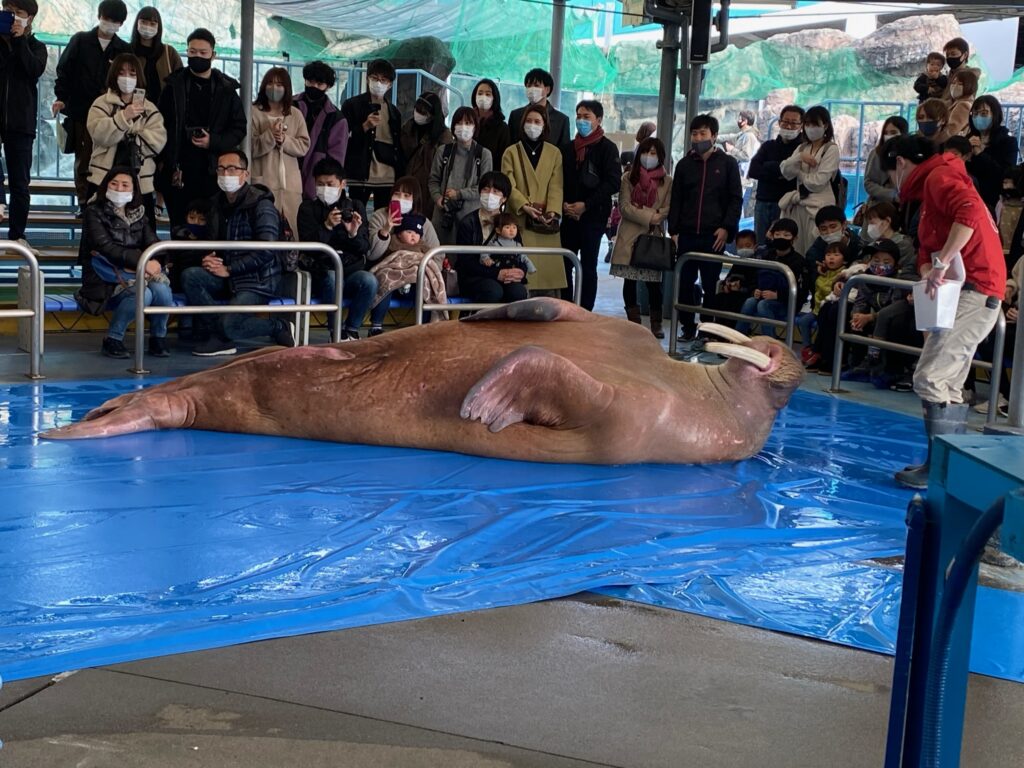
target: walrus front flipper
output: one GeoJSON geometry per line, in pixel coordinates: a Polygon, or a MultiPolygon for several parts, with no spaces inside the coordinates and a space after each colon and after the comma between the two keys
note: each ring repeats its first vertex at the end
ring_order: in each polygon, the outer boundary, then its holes
{"type": "Polygon", "coordinates": [[[592,421],[596,413],[607,408],[613,397],[613,388],[595,379],[566,358],[536,346],[525,346],[499,360],[485,376],[472,387],[463,402],[460,412],[461,418],[480,421],[488,426],[491,432],[497,432],[518,422],[554,428],[570,428],[592,421]]]}
{"type": "Polygon", "coordinates": [[[135,399],[124,405],[95,409],[84,419],[76,423],[42,432],[39,437],[46,439],[85,439],[106,437],[152,430],[190,427],[194,419],[194,411],[186,397],[178,393],[140,393],[135,399]]]}
{"type": "Polygon", "coordinates": [[[593,314],[571,302],[548,297],[538,297],[510,303],[492,309],[484,310],[462,319],[466,322],[504,320],[541,322],[566,321],[586,321],[595,319],[593,314]]]}

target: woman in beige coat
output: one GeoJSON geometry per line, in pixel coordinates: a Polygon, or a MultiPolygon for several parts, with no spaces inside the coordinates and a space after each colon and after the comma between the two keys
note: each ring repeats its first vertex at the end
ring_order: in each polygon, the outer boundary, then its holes
{"type": "Polygon", "coordinates": [[[820,208],[837,204],[832,184],[840,167],[840,150],[834,139],[834,131],[830,114],[824,106],[814,106],[807,111],[804,118],[804,139],[790,157],[780,162],[780,173],[786,179],[797,181],[797,189],[787,193],[780,199],[780,217],[793,219],[798,225],[798,234],[793,246],[798,253],[805,255],[818,236],[815,218],[820,208]]]}
{"type": "MultiPolygon", "coordinates": [[[[502,157],[501,170],[512,182],[512,191],[507,204],[508,210],[517,216],[523,246],[561,248],[560,234],[557,230],[550,234],[536,232],[526,227],[527,218],[540,221],[560,216],[563,203],[563,183],[562,154],[556,146],[547,142],[549,127],[546,109],[530,104],[523,114],[520,140],[507,148],[502,157]]],[[[562,256],[553,254],[530,257],[538,270],[528,278],[529,291],[550,291],[563,288],[567,285],[562,256]]]]}
{"type": "Polygon", "coordinates": [[[619,194],[620,222],[612,255],[610,274],[624,279],[623,297],[627,319],[638,324],[642,322],[637,293],[637,282],[645,282],[649,298],[651,331],[657,339],[665,338],[662,328],[663,282],[664,272],[631,266],[632,250],[638,237],[653,230],[664,235],[664,224],[670,205],[672,178],[665,170],[666,153],[662,140],[655,138],[645,138],[638,146],[629,170],[623,175],[619,194]]]}
{"type": "Polygon", "coordinates": [[[305,120],[300,110],[292,108],[292,91],[289,75],[283,67],[270,68],[264,77],[251,114],[252,182],[266,186],[273,193],[276,206],[295,233],[298,209],[302,199],[302,185],[300,162],[310,148],[310,140],[305,120]]]}

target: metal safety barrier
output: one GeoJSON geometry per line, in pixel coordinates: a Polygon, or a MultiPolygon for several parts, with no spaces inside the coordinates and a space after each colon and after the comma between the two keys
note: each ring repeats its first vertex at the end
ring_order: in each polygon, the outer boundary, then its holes
{"type": "MultiPolygon", "coordinates": [[[[785,343],[790,349],[793,343],[795,319],[797,308],[797,281],[792,271],[784,264],[772,261],[746,258],[730,255],[687,252],[679,257],[674,269],[673,290],[673,304],[670,329],[669,354],[675,356],[678,343],[677,334],[680,311],[699,313],[703,317],[707,315],[771,326],[785,328],[785,343]],[[753,316],[678,302],[682,268],[685,262],[694,261],[712,261],[722,265],[727,264],[772,270],[782,273],[787,278],[788,290],[786,320],[781,320],[753,316]]],[[[717,286],[702,286],[706,296],[715,291],[717,286]]]]}
{"type": "MultiPolygon", "coordinates": [[[[847,391],[840,388],[841,372],[841,362],[843,358],[844,343],[854,343],[902,353],[917,357],[921,354],[922,348],[897,343],[851,333],[845,332],[850,289],[863,284],[871,284],[912,291],[915,281],[859,273],[848,279],[845,284],[839,300],[836,328],[836,339],[830,392],[839,394],[847,391]]],[[[1006,327],[1005,314],[1000,310],[997,317],[994,338],[993,363],[977,360],[972,364],[992,372],[990,387],[989,408],[985,424],[992,424],[996,421],[999,390],[998,381],[998,371],[1003,361],[1006,327]]]]}
{"type": "Polygon", "coordinates": [[[26,261],[30,272],[30,308],[0,309],[0,318],[31,318],[30,348],[29,352],[30,364],[28,378],[36,380],[44,378],[41,371],[43,332],[43,281],[38,259],[31,249],[17,242],[8,240],[0,242],[0,249],[5,259],[13,252],[26,261]]]}
{"type": "MultiPolygon", "coordinates": [[[[479,255],[495,252],[495,246],[440,246],[430,250],[421,261],[419,265],[416,286],[416,325],[422,324],[424,311],[464,310],[469,311],[484,310],[504,306],[504,303],[469,303],[425,304],[425,286],[427,265],[431,259],[445,254],[464,255],[479,255]]],[[[576,305],[580,306],[582,295],[582,264],[577,254],[566,249],[537,247],[514,248],[515,253],[527,255],[560,255],[572,263],[576,276],[573,288],[573,300],[576,305]]]]}
{"type": "Polygon", "coordinates": [[[201,248],[216,251],[260,250],[265,251],[297,251],[318,252],[328,257],[333,263],[336,278],[334,303],[330,304],[185,306],[181,307],[145,306],[145,290],[136,290],[135,343],[135,366],[128,371],[139,375],[149,373],[144,367],[144,319],[146,315],[177,315],[267,313],[278,314],[296,314],[318,312],[336,312],[332,340],[339,343],[342,324],[342,303],[344,271],[340,256],[334,249],[324,243],[268,241],[160,241],[147,248],[139,259],[136,271],[136,285],[144,285],[146,264],[157,254],[169,251],[194,251],[201,248]]]}

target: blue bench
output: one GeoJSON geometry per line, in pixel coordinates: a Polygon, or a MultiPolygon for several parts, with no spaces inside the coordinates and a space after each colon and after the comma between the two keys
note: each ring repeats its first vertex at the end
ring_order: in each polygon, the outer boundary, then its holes
{"type": "MultiPolygon", "coordinates": [[[[44,311],[48,313],[69,312],[76,312],[81,311],[78,306],[73,294],[46,294],[44,298],[44,311]]],[[[295,305],[295,300],[288,297],[276,297],[269,302],[270,305],[288,306],[295,305]]],[[[184,294],[173,294],[174,306],[179,307],[187,306],[184,294]]]]}

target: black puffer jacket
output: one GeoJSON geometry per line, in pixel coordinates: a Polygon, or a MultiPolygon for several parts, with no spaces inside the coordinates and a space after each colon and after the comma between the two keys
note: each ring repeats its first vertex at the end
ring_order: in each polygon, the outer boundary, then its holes
{"type": "MultiPolygon", "coordinates": [[[[229,202],[224,192],[219,192],[211,201],[211,211],[207,221],[208,230],[215,240],[240,242],[245,241],[278,241],[280,234],[280,216],[274,204],[274,196],[267,187],[257,184],[246,184],[237,194],[234,202],[229,202]]],[[[280,287],[281,265],[277,252],[260,250],[245,251],[233,250],[218,251],[230,274],[228,279],[233,293],[247,290],[269,296],[277,296],[280,287]]]]}
{"type": "Polygon", "coordinates": [[[116,285],[105,283],[92,268],[92,256],[99,253],[118,268],[134,270],[143,251],[158,240],[145,215],[145,210],[142,205],[127,209],[124,217],[119,215],[112,203],[101,197],[86,208],[84,216],[84,231],[82,249],[83,259],[82,296],[92,301],[105,302],[114,292],[116,285]]]}
{"type": "MultiPolygon", "coordinates": [[[[976,179],[978,191],[989,210],[994,213],[1002,192],[1004,176],[1016,166],[1018,151],[1017,142],[1005,126],[999,126],[991,131],[988,143],[980,154],[974,155],[966,162],[967,172],[976,179]]],[[[972,128],[971,136],[978,135],[972,128]]]]}
{"type": "Polygon", "coordinates": [[[37,131],[38,81],[46,69],[47,57],[47,48],[31,34],[21,36],[0,38],[0,111],[0,137],[6,137],[10,132],[35,136],[37,131]]]}
{"type": "MultiPolygon", "coordinates": [[[[297,215],[298,240],[302,242],[320,242],[329,245],[337,251],[341,257],[346,277],[367,269],[366,257],[369,250],[369,240],[368,219],[363,204],[357,200],[352,200],[346,195],[330,206],[319,199],[306,200],[301,203],[297,215]],[[355,236],[350,236],[343,223],[331,229],[327,229],[324,224],[330,211],[335,209],[340,210],[351,209],[361,217],[362,222],[355,236]]],[[[326,270],[330,268],[330,261],[316,253],[315,263],[318,269],[326,270]]]]}

